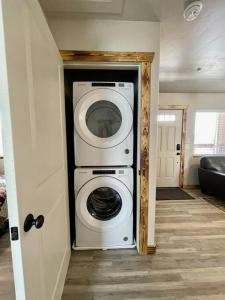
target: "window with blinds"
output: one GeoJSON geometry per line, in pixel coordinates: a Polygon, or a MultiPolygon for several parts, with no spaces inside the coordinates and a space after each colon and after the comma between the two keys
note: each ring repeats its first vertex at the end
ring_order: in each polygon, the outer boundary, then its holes
{"type": "Polygon", "coordinates": [[[195,123],[194,146],[194,155],[225,155],[225,112],[196,112],[195,123]]]}

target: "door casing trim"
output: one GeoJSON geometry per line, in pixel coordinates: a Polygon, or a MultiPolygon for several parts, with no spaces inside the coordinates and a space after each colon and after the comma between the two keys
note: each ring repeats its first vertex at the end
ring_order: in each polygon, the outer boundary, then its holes
{"type": "Polygon", "coordinates": [[[112,62],[119,63],[140,63],[141,67],[141,109],[140,140],[140,208],[139,231],[139,241],[136,242],[139,244],[139,255],[148,255],[148,221],[149,187],[149,150],[150,146],[149,142],[150,138],[150,112],[151,90],[151,66],[154,56],[154,52],[123,52],[101,51],[84,51],[64,50],[60,50],[61,55],[64,62],[78,62],[83,63],[87,62],[102,63],[112,62]]]}

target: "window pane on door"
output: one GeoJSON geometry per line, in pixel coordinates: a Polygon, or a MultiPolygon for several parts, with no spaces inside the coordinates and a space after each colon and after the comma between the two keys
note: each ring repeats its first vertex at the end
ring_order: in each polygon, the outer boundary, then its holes
{"type": "Polygon", "coordinates": [[[176,120],[176,115],[172,114],[167,114],[162,113],[158,114],[158,122],[175,122],[176,120]]]}

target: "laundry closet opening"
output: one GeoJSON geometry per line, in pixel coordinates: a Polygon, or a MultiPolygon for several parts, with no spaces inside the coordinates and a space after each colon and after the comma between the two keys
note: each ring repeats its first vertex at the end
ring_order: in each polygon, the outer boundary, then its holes
{"type": "MultiPolygon", "coordinates": [[[[133,88],[133,119],[132,123],[133,131],[133,143],[132,147],[133,157],[132,163],[129,165],[130,169],[133,174],[132,196],[133,200],[133,229],[134,245],[138,243],[139,219],[140,198],[139,195],[139,177],[138,171],[140,168],[140,154],[139,137],[138,133],[140,129],[139,113],[140,109],[139,98],[139,69],[137,65],[118,66],[118,65],[104,65],[99,64],[82,66],[74,64],[65,65],[64,71],[65,91],[66,127],[67,131],[67,146],[68,168],[69,207],[70,209],[70,221],[71,243],[76,242],[76,220],[75,191],[76,180],[75,173],[79,173],[77,178],[81,178],[83,173],[91,172],[91,174],[98,174],[102,177],[102,172],[98,165],[94,166],[93,167],[90,160],[90,166],[82,166],[82,161],[80,164],[75,161],[76,149],[74,141],[74,134],[78,115],[76,115],[74,107],[74,92],[77,83],[83,82],[89,83],[93,83],[92,86],[96,88],[110,89],[113,85],[113,83],[120,83],[120,87],[124,83],[130,83],[133,88]],[[80,170],[82,171],[80,175],[80,170]]],[[[107,168],[111,172],[115,172],[115,169],[123,169],[130,174],[127,170],[127,166],[121,166],[121,164],[111,166],[109,158],[109,163],[106,168],[105,165],[103,169],[107,168]]],[[[89,126],[87,117],[88,113],[88,109],[87,108],[86,117],[80,117],[86,120],[84,126],[89,126]]],[[[125,111],[125,113],[122,117],[125,119],[129,119],[129,111],[125,111]]],[[[120,110],[123,108],[114,106],[111,111],[117,113],[118,107],[120,110]]],[[[86,206],[89,211],[91,208],[91,204],[87,202],[86,206]]],[[[82,143],[82,139],[81,134],[78,133],[81,138],[80,143],[82,143]]],[[[93,111],[95,111],[94,105],[92,103],[93,111]]],[[[91,152],[88,158],[91,159],[91,152]]],[[[118,233],[120,230],[120,225],[118,228],[118,233]]],[[[111,247],[102,247],[106,249],[111,247]]],[[[95,130],[93,127],[90,131],[95,130]]],[[[92,181],[89,177],[87,180],[92,181]]],[[[109,197],[113,197],[110,193],[109,197]]],[[[94,230],[93,232],[93,239],[94,237],[94,230]]],[[[114,131],[110,134],[113,135],[114,131]]],[[[103,101],[108,99],[102,99],[103,101]]]]}

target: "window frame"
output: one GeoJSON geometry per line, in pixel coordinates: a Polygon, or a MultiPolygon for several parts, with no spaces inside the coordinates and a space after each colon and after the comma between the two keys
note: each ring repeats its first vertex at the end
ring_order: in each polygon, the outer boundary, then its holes
{"type": "MultiPolygon", "coordinates": [[[[192,156],[193,158],[197,158],[205,156],[225,156],[225,152],[220,154],[217,153],[213,154],[200,154],[194,153],[195,149],[195,145],[204,145],[202,144],[195,144],[195,137],[196,119],[196,114],[199,113],[217,113],[224,113],[225,115],[225,109],[213,109],[207,108],[209,109],[195,109],[194,114],[194,125],[193,139],[192,156]]],[[[210,145],[212,144],[208,144],[206,145],[210,145]]]]}

